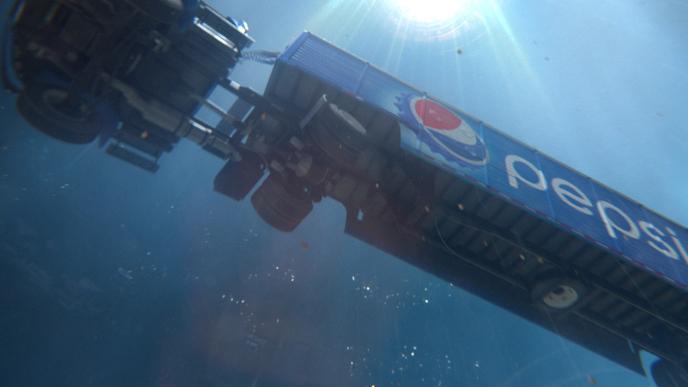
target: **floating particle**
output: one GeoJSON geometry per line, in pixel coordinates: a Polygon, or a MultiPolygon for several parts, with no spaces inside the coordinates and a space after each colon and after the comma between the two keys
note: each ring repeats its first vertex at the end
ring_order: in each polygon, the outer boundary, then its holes
{"type": "Polygon", "coordinates": [[[129,280],[133,280],[133,277],[131,273],[131,270],[127,270],[121,267],[120,266],[117,270],[120,275],[125,278],[129,280]]]}

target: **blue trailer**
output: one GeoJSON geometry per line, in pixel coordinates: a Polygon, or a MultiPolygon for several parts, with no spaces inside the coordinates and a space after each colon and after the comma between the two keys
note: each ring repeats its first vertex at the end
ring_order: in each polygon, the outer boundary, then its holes
{"type": "MultiPolygon", "coordinates": [[[[295,192],[308,191],[310,196],[329,196],[341,202],[347,209],[346,232],[464,288],[500,306],[607,357],[632,370],[643,374],[639,353],[643,349],[663,358],[653,369],[659,384],[685,383],[688,364],[688,229],[508,136],[480,120],[428,95],[310,33],[304,33],[278,58],[265,93],[265,99],[294,120],[283,141],[298,144],[293,153],[312,154],[307,162],[297,158],[282,161],[266,156],[271,175],[253,195],[254,206],[263,219],[279,229],[290,230],[311,210],[311,204],[286,194],[281,200],[268,199],[296,184],[295,192]],[[327,166],[327,173],[310,165],[327,166]],[[283,184],[270,183],[278,175],[283,184]],[[682,379],[673,382],[667,373],[682,379]]],[[[255,131],[263,136],[266,130],[257,124],[255,131]]]]}

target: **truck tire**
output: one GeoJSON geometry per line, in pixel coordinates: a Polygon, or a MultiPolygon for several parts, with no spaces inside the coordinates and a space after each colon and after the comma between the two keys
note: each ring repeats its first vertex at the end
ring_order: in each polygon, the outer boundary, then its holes
{"type": "Polygon", "coordinates": [[[585,295],[588,293],[587,288],[581,281],[564,276],[553,275],[542,278],[535,283],[531,289],[531,297],[538,305],[549,311],[556,312],[567,312],[573,310],[581,305],[585,295]]]}
{"type": "Polygon", "coordinates": [[[290,232],[294,230],[301,222],[313,209],[313,204],[308,194],[298,187],[290,185],[283,180],[281,175],[271,174],[254,193],[251,198],[252,205],[260,217],[267,223],[279,231],[290,232]]]}
{"type": "Polygon", "coordinates": [[[310,127],[310,134],[313,141],[318,148],[328,157],[340,165],[347,166],[352,166],[358,159],[362,151],[367,147],[366,130],[361,123],[349,113],[341,109],[336,105],[332,103],[326,103],[317,114],[310,127]]]}
{"type": "Polygon", "coordinates": [[[170,24],[174,24],[178,23],[183,13],[184,9],[183,0],[137,0],[132,3],[140,9],[152,17],[164,23],[170,24]]]}
{"type": "Polygon", "coordinates": [[[681,387],[688,386],[688,375],[687,371],[671,362],[661,359],[653,364],[651,367],[651,373],[654,380],[658,387],[681,387]]]}
{"type": "Polygon", "coordinates": [[[217,174],[214,180],[214,189],[219,192],[235,200],[239,201],[244,199],[264,174],[264,166],[259,156],[251,152],[241,152],[242,160],[238,161],[228,161],[221,171],[217,174]]]}
{"type": "Polygon", "coordinates": [[[16,103],[17,110],[29,124],[44,133],[61,141],[74,144],[84,144],[89,143],[96,139],[104,127],[104,121],[102,115],[92,108],[88,107],[86,103],[81,103],[77,106],[65,104],[69,92],[63,87],[37,82],[29,82],[18,96],[16,103]]]}

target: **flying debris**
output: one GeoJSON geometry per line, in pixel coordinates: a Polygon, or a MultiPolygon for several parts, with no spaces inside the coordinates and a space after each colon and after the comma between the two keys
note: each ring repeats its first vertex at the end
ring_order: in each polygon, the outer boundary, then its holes
{"type": "Polygon", "coordinates": [[[128,280],[133,280],[134,278],[131,273],[131,270],[128,270],[121,267],[120,266],[117,270],[118,274],[128,280]]]}

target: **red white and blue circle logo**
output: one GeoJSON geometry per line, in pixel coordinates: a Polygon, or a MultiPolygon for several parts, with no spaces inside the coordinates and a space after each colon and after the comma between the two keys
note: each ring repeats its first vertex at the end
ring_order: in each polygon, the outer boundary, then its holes
{"type": "Polygon", "coordinates": [[[468,123],[456,113],[436,101],[422,97],[416,96],[407,98],[400,105],[402,115],[412,119],[418,125],[413,130],[422,144],[426,145],[430,150],[441,155],[447,160],[470,166],[484,166],[488,161],[488,153],[484,141],[468,123]]]}

